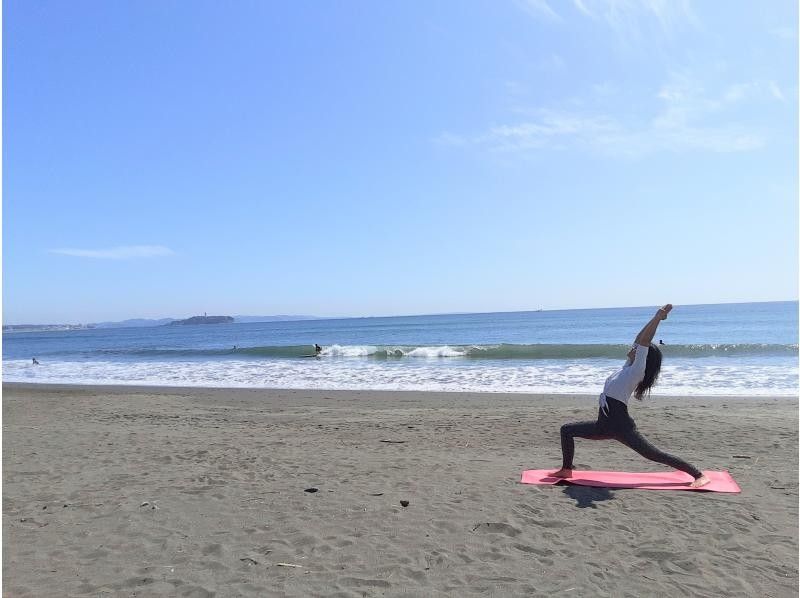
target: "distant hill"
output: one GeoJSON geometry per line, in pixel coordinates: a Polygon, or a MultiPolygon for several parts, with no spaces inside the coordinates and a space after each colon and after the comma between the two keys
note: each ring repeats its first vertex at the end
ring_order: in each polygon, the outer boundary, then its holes
{"type": "Polygon", "coordinates": [[[234,323],[234,318],[230,316],[194,316],[186,319],[173,321],[166,324],[167,326],[184,325],[211,324],[234,323]]]}

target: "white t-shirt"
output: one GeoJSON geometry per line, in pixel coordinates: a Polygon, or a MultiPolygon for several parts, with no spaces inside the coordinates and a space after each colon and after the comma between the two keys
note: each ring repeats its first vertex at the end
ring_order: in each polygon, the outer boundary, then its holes
{"type": "Polygon", "coordinates": [[[600,396],[600,406],[607,412],[608,408],[606,398],[612,398],[627,404],[631,395],[635,391],[636,387],[644,378],[649,347],[637,344],[635,347],[635,354],[633,362],[629,364],[628,363],[621,369],[607,378],[605,382],[604,389],[600,396]]]}

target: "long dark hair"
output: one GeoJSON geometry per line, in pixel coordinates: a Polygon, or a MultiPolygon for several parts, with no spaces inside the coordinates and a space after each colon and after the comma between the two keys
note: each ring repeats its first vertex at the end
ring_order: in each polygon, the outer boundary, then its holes
{"type": "Polygon", "coordinates": [[[643,378],[634,391],[634,395],[637,400],[642,400],[646,393],[649,397],[651,387],[656,384],[660,372],[662,361],[662,354],[659,348],[651,342],[647,356],[645,373],[643,378]]]}

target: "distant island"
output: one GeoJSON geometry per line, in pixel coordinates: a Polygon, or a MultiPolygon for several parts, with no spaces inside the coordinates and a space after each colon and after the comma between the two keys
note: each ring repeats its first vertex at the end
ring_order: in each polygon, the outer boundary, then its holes
{"type": "Polygon", "coordinates": [[[207,316],[194,316],[186,319],[173,321],[165,325],[169,326],[178,325],[214,324],[230,323],[234,323],[234,318],[230,316],[207,316]]]}

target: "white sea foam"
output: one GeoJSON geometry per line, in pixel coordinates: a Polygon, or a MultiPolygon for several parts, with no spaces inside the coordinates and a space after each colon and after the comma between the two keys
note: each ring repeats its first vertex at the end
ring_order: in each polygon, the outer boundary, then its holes
{"type": "MultiPolygon", "coordinates": [[[[490,367],[461,360],[434,360],[392,361],[314,359],[306,360],[145,361],[137,362],[95,361],[82,362],[54,361],[35,366],[26,360],[8,360],[3,363],[4,381],[54,383],[315,389],[457,391],[561,394],[576,393],[599,393],[604,379],[620,364],[609,360],[551,361],[494,364],[490,367]]],[[[796,360],[781,364],[770,363],[728,364],[722,362],[700,363],[697,359],[663,366],[655,395],[739,395],[743,396],[798,395],[798,369],[796,360]]]]}
{"type": "Polygon", "coordinates": [[[374,346],[344,346],[337,344],[324,348],[320,355],[324,356],[347,357],[363,357],[375,354],[377,348],[374,346]]]}
{"type": "Polygon", "coordinates": [[[419,347],[409,351],[404,355],[411,357],[436,358],[434,357],[462,357],[466,355],[467,351],[465,348],[452,348],[449,346],[436,346],[434,347],[419,347]]]}
{"type": "Polygon", "coordinates": [[[340,345],[336,344],[324,348],[320,355],[324,357],[364,357],[377,355],[384,356],[429,358],[452,357],[465,357],[470,347],[431,346],[413,347],[390,346],[350,345],[340,345]]]}

